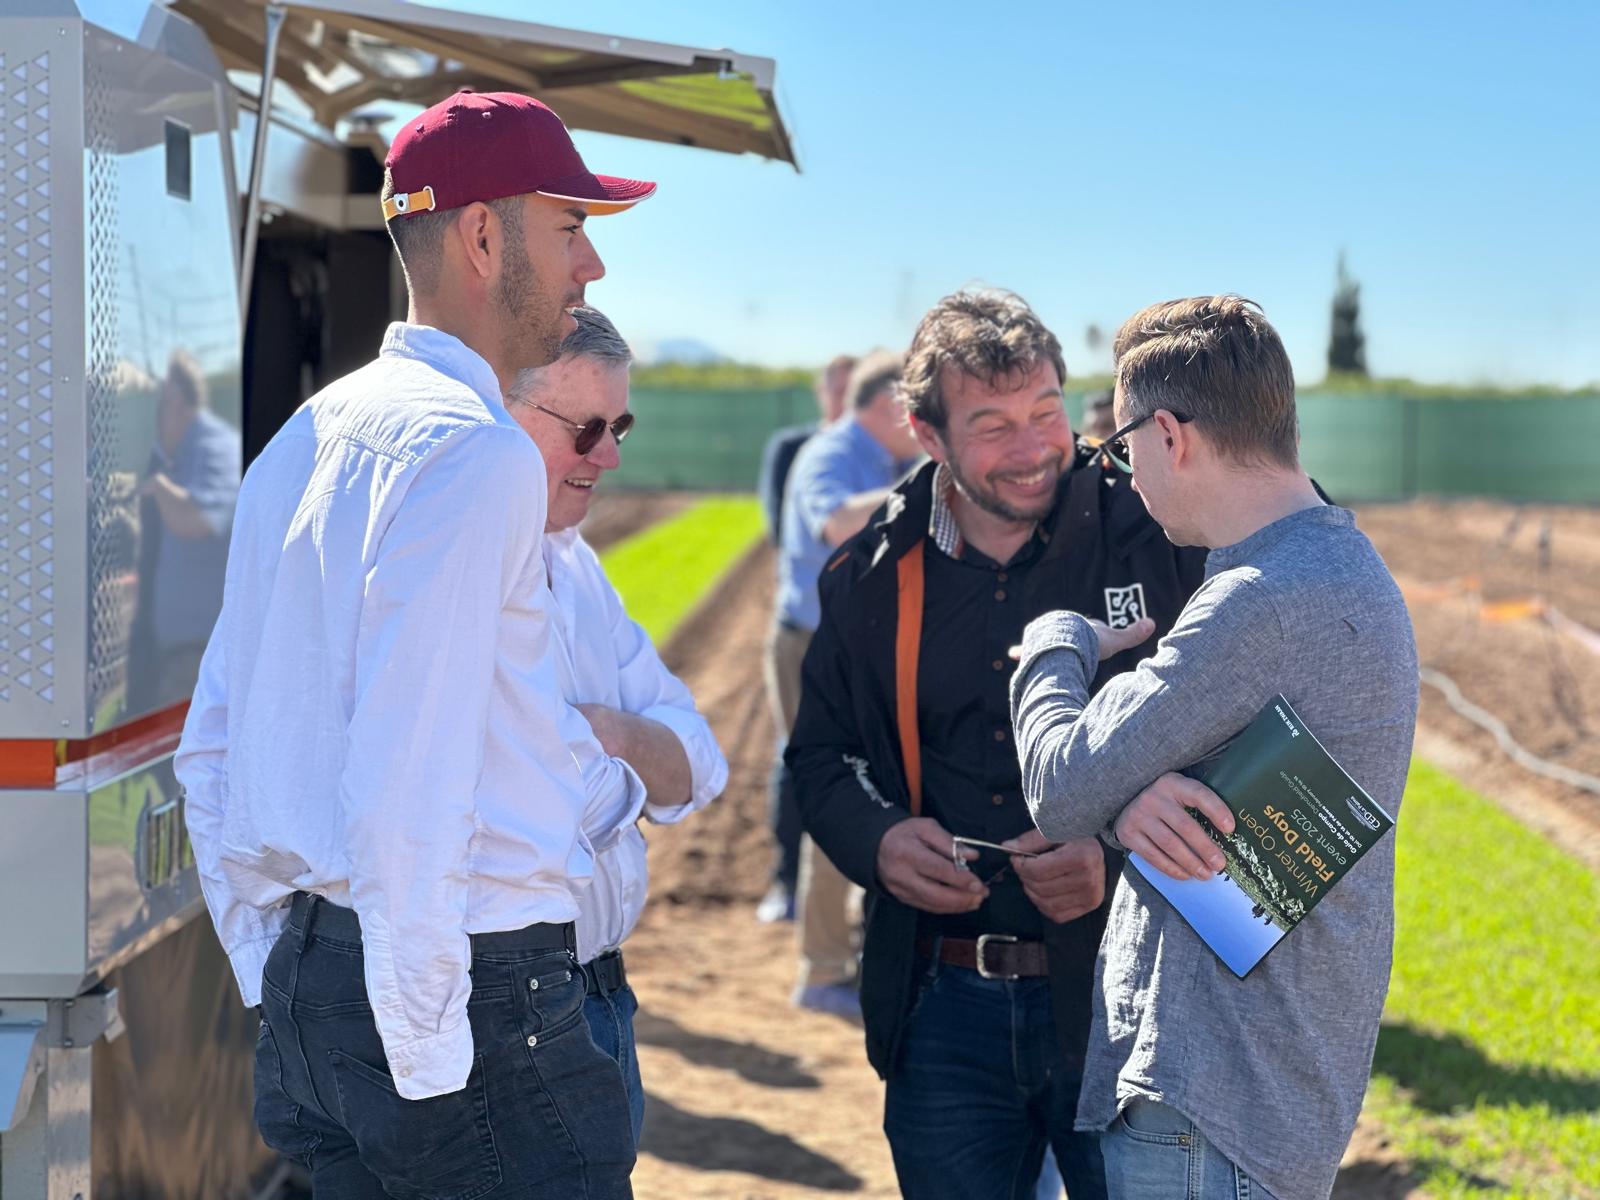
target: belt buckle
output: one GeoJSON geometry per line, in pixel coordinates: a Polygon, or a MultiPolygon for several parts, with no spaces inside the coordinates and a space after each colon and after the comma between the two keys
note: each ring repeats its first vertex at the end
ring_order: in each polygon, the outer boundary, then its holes
{"type": "Polygon", "coordinates": [[[1017,974],[1007,974],[991,972],[985,967],[985,951],[988,944],[994,942],[1014,944],[1019,943],[1019,938],[1013,935],[995,934],[982,934],[977,938],[976,951],[976,969],[981,978],[994,980],[1013,981],[1022,978],[1017,974]]]}

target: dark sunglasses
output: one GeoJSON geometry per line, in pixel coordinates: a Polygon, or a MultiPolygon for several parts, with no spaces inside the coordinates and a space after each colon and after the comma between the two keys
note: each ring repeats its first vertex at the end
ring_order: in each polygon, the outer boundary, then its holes
{"type": "Polygon", "coordinates": [[[521,401],[532,407],[554,417],[576,431],[575,448],[578,454],[586,455],[596,447],[608,429],[619,445],[634,425],[635,415],[627,411],[609,425],[602,417],[596,416],[583,423],[574,421],[544,406],[532,401],[521,401]]]}
{"type": "MultiPolygon", "coordinates": [[[[1132,473],[1131,454],[1126,439],[1130,434],[1155,416],[1154,411],[1132,421],[1114,432],[1101,443],[1099,449],[1114,466],[1126,473],[1132,473]]],[[[1180,423],[1191,423],[1193,418],[1188,415],[1168,410],[1172,417],[1180,423]]]]}

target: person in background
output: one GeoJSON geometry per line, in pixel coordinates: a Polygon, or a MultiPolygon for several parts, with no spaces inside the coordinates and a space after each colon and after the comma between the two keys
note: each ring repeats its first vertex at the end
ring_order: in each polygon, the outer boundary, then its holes
{"type": "Polygon", "coordinates": [[[197,362],[184,351],[172,354],[157,404],[156,434],[146,474],[137,492],[140,499],[138,599],[129,650],[128,711],[141,712],[191,696],[205,646],[222,606],[224,569],[242,467],[239,433],[211,411],[206,380],[197,362]]]}
{"type": "Polygon", "coordinates": [[[1097,442],[1102,441],[1109,437],[1116,427],[1113,410],[1113,389],[1105,389],[1088,395],[1085,400],[1085,417],[1083,435],[1097,442]]]}
{"type": "MultiPolygon", "coordinates": [[[[784,500],[788,477],[801,446],[815,433],[838,420],[844,409],[846,388],[857,358],[841,354],[831,360],[815,379],[815,395],[819,411],[819,423],[785,427],[773,433],[763,449],[758,479],[758,492],[770,542],[779,544],[784,500]]],[[[757,918],[763,923],[794,919],[802,831],[794,801],[792,778],[783,762],[784,730],[776,729],[774,764],[769,784],[771,828],[776,852],[771,885],[757,907],[757,918]]]]}
{"type": "Polygon", "coordinates": [[[202,890],[247,1005],[261,1007],[254,1114],[267,1145],[309,1168],[318,1200],[395,1195],[625,1199],[635,1155],[623,1077],[582,1020],[585,991],[573,924],[593,863],[583,831],[587,800],[554,656],[558,643],[543,546],[549,492],[542,458],[501,399],[520,369],[552,363],[590,284],[605,274],[585,222],[649,197],[655,184],[591,174],[555,112],[523,94],[461,91],[407,121],[389,147],[381,204],[408,283],[407,320],[390,325],[376,360],[322,390],[299,408],[252,464],[239,494],[221,615],[206,650],[175,762],[202,890]]]}
{"type": "MultiPolygon", "coordinates": [[[[920,449],[894,392],[903,367],[903,355],[878,350],[856,363],[846,388],[847,415],[812,438],[799,452],[790,479],[779,553],[779,579],[773,626],[767,644],[767,684],[777,730],[787,738],[799,705],[801,664],[818,621],[817,578],[836,548],[860,531],[888,494],[890,486],[912,466],[920,449]]],[[[802,840],[797,892],[800,964],[793,1000],[799,1006],[853,1018],[860,1016],[860,1001],[856,988],[856,930],[848,884],[825,855],[807,839],[802,840]]]]}
{"type": "MultiPolygon", "coordinates": [[[[948,295],[922,319],[910,347],[901,391],[920,442],[932,460],[900,485],[865,530],[830,558],[820,577],[820,625],[805,657],[801,704],[788,752],[807,832],[846,875],[869,891],[860,993],[869,1061],[886,1081],[884,1124],[905,1197],[1016,1200],[1033,1195],[1048,1144],[1072,1200],[1106,1197],[1097,1136],[1073,1130],[1092,1007],[1094,965],[1120,855],[1088,834],[1049,842],[1032,828],[1011,733],[1007,690],[1012,664],[1008,655],[1032,617],[1073,602],[1119,625],[1148,616],[1169,627],[1201,578],[1201,557],[1168,544],[1121,473],[1103,465],[1098,450],[1076,439],[1062,402],[1065,367],[1058,341],[1019,296],[986,290],[948,295]]],[[[1096,685],[1136,666],[1130,653],[1103,664],[1096,685]]]]}
{"type": "Polygon", "coordinates": [[[541,450],[549,487],[544,552],[557,618],[553,625],[558,674],[565,699],[577,708],[594,735],[571,743],[588,795],[582,828],[594,851],[594,876],[579,897],[577,952],[588,990],[584,1009],[595,1042],[616,1060],[626,1082],[634,1137],[639,1139],[645,1106],[632,1021],[639,1005],[627,981],[620,948],[639,920],[647,892],[646,844],[637,821],[674,824],[719,796],[727,782],[728,764],[686,686],[665,667],[646,632],[630,618],[596,555],[578,531],[601,477],[620,464],[620,443],[634,423],[628,408],[630,350],[608,318],[591,307],[572,310],[578,328],[565,339],[556,363],[519,373],[508,392],[508,409],[541,450]]]}
{"type": "MultiPolygon", "coordinates": [[[[1209,548],[1205,582],[1140,668],[1091,691],[1105,658],[1130,653],[1152,633],[1146,620],[1113,630],[1068,600],[1027,627],[1010,697],[1025,794],[1041,835],[1053,840],[1108,836],[1177,879],[1208,879],[1225,865],[1221,850],[1189,811],[1200,810],[1223,834],[1234,832],[1233,813],[1207,787],[1176,773],[1219,750],[1281,692],[1330,755],[1387,811],[1398,814],[1407,775],[1418,701],[1417,656],[1407,609],[1392,577],[1349,511],[1326,503],[1300,466],[1293,371],[1282,342],[1257,305],[1232,294],[1154,304],[1126,321],[1115,340],[1117,430],[1107,447],[1171,542],[1209,548]]],[[[1326,1200],[1362,1105],[1389,978],[1393,929],[1394,840],[1383,837],[1246,979],[1237,978],[1142,874],[1127,871],[1118,882],[1095,980],[1098,996],[1076,1127],[1102,1138],[1108,1185],[1120,1200],[1270,1196],[1285,1200],[1326,1200]]]]}

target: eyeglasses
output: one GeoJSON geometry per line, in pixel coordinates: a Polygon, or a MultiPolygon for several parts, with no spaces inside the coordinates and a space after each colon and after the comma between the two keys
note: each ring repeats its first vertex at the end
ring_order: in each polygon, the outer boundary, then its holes
{"type": "MultiPolygon", "coordinates": [[[[1156,410],[1130,422],[1114,432],[1101,443],[1099,449],[1114,466],[1125,473],[1132,474],[1131,453],[1126,440],[1130,434],[1156,415],[1156,410]]],[[[1191,416],[1173,411],[1167,410],[1172,417],[1180,423],[1189,423],[1194,420],[1191,416]]]]}
{"type": "Polygon", "coordinates": [[[577,431],[575,438],[575,451],[581,455],[586,455],[596,447],[608,429],[619,444],[623,441],[635,423],[635,414],[627,412],[608,424],[602,417],[596,416],[585,422],[576,422],[557,412],[530,400],[520,401],[553,417],[577,431]]]}

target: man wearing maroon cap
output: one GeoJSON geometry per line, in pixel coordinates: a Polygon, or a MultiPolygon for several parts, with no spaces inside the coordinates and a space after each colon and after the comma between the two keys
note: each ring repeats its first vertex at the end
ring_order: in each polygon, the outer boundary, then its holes
{"type": "Polygon", "coordinates": [[[586,285],[604,274],[583,223],[648,197],[655,185],[590,174],[555,113],[523,95],[459,93],[408,122],[391,145],[383,204],[410,290],[407,320],[390,326],[377,359],[308,400],[266,447],[244,479],[236,512],[222,612],[207,648],[176,762],[204,894],[247,1005],[261,1005],[255,1115],[268,1144],[309,1167],[317,1200],[394,1196],[627,1197],[634,1154],[626,1091],[616,1063],[595,1046],[583,1016],[585,986],[572,923],[594,859],[582,831],[585,787],[569,746],[593,735],[564,700],[552,652],[553,609],[542,546],[548,493],[542,457],[505,409],[501,390],[520,370],[553,362],[586,285]]]}

